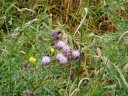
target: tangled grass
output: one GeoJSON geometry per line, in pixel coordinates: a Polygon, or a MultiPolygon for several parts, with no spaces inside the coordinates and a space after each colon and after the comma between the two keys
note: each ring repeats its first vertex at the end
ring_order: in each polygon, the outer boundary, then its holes
{"type": "Polygon", "coordinates": [[[127,96],[128,92],[128,27],[127,29],[128,21],[128,0],[62,0],[1,0],[0,3],[0,72],[1,70],[0,79],[0,96],[41,96],[127,96]],[[69,60],[66,66],[58,63],[54,58],[57,53],[55,45],[55,41],[51,37],[54,32],[62,32],[62,35],[60,37],[62,41],[69,45],[71,49],[80,49],[80,60],[69,60]],[[41,61],[43,56],[46,55],[52,57],[52,62],[48,65],[44,66],[41,61]],[[51,48],[54,48],[55,53],[51,53],[51,48]]]}

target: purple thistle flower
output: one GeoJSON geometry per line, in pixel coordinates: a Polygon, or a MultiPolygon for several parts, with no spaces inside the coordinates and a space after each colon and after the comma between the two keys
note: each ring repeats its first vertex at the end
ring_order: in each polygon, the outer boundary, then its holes
{"type": "Polygon", "coordinates": [[[63,47],[63,51],[66,52],[66,53],[70,51],[70,49],[68,45],[67,45],[63,47]]]}
{"type": "Polygon", "coordinates": [[[62,48],[66,46],[66,45],[63,41],[59,41],[57,44],[58,47],[62,48]]]}
{"type": "Polygon", "coordinates": [[[52,35],[52,39],[54,40],[58,40],[60,38],[61,32],[54,32],[52,35]]]}
{"type": "Polygon", "coordinates": [[[78,50],[74,50],[73,52],[72,50],[72,57],[75,59],[79,57],[80,57],[80,52],[78,50]]]}
{"type": "Polygon", "coordinates": [[[59,62],[62,64],[67,64],[68,60],[67,57],[63,56],[61,58],[60,56],[59,62]]]}
{"type": "Polygon", "coordinates": [[[50,57],[46,56],[45,55],[42,59],[42,64],[46,65],[50,63],[51,61],[50,57]]]}
{"type": "Polygon", "coordinates": [[[24,67],[25,69],[28,68],[28,64],[27,61],[26,61],[22,62],[23,69],[24,67]]]}
{"type": "Polygon", "coordinates": [[[61,53],[58,53],[56,56],[57,60],[60,60],[60,56],[61,57],[65,56],[61,53]]]}

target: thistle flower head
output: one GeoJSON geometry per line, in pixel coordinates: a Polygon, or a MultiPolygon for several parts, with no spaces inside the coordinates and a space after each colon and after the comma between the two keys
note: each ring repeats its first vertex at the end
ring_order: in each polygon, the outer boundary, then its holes
{"type": "Polygon", "coordinates": [[[46,56],[45,55],[42,59],[42,64],[46,65],[50,63],[51,61],[50,57],[46,56]]]}
{"type": "Polygon", "coordinates": [[[61,48],[65,47],[66,45],[63,41],[59,41],[57,44],[58,47],[61,48]]]}
{"type": "Polygon", "coordinates": [[[56,56],[57,60],[61,60],[59,59],[64,56],[62,53],[58,53],[56,56]]]}
{"type": "Polygon", "coordinates": [[[79,57],[80,57],[80,53],[79,50],[76,50],[72,51],[72,57],[75,59],[79,57]]]}
{"type": "Polygon", "coordinates": [[[59,62],[62,64],[67,64],[68,62],[68,61],[67,57],[63,56],[61,58],[60,56],[59,62]]]}
{"type": "Polygon", "coordinates": [[[67,45],[63,47],[63,51],[66,52],[66,53],[70,51],[70,49],[68,45],[67,45]]]}
{"type": "Polygon", "coordinates": [[[54,32],[52,35],[52,39],[54,40],[58,40],[60,37],[61,32],[60,31],[58,32],[54,32]]]}

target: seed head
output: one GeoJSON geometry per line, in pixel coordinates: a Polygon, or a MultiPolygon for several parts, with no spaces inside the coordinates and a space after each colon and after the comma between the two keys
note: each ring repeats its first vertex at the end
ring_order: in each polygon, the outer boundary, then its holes
{"type": "Polygon", "coordinates": [[[59,59],[64,56],[62,53],[58,53],[56,56],[57,60],[61,60],[59,59]]]}
{"type": "Polygon", "coordinates": [[[50,63],[51,61],[50,57],[46,56],[45,55],[42,59],[42,64],[46,65],[50,63]]]}
{"type": "Polygon", "coordinates": [[[60,48],[64,48],[66,45],[63,41],[59,41],[57,44],[58,47],[60,48]]]}
{"type": "Polygon", "coordinates": [[[68,45],[67,45],[63,47],[63,51],[66,52],[66,53],[70,51],[70,49],[68,45]]]}
{"type": "Polygon", "coordinates": [[[78,50],[74,50],[73,52],[72,50],[72,57],[75,59],[79,57],[80,57],[80,52],[78,50]]]}
{"type": "Polygon", "coordinates": [[[59,40],[61,33],[62,32],[54,32],[52,35],[52,39],[55,40],[59,40]]]}
{"type": "Polygon", "coordinates": [[[62,64],[67,64],[68,60],[67,57],[63,56],[61,58],[60,56],[59,62],[62,64]]]}

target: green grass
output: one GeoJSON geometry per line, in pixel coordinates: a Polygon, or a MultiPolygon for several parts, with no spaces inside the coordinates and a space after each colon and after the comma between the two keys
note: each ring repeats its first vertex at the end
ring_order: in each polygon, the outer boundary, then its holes
{"type": "Polygon", "coordinates": [[[127,27],[128,23],[128,4],[127,0],[98,0],[100,1],[92,0],[76,0],[78,1],[70,0],[58,0],[60,1],[52,0],[1,0],[0,3],[0,73],[0,96],[25,96],[29,89],[37,96],[127,96],[128,92],[128,68],[126,68],[126,64],[128,64],[128,31],[127,27]],[[56,49],[54,54],[50,54],[50,49],[55,43],[51,38],[52,32],[60,30],[63,33],[62,40],[68,43],[71,48],[76,48],[80,49],[83,56],[80,62],[74,60],[70,60],[66,66],[60,65],[57,61],[53,60],[48,66],[43,66],[41,62],[42,57],[46,55],[50,55],[55,59],[56,49]],[[35,57],[38,60],[34,63],[29,62],[29,57],[31,56],[35,57]],[[23,68],[22,64],[25,60],[28,64],[28,69],[23,68]],[[36,38],[39,34],[43,36],[43,40],[41,41],[36,38]],[[42,27],[42,23],[46,24],[46,27],[42,27]],[[86,79],[82,81],[84,77],[86,79]]]}

